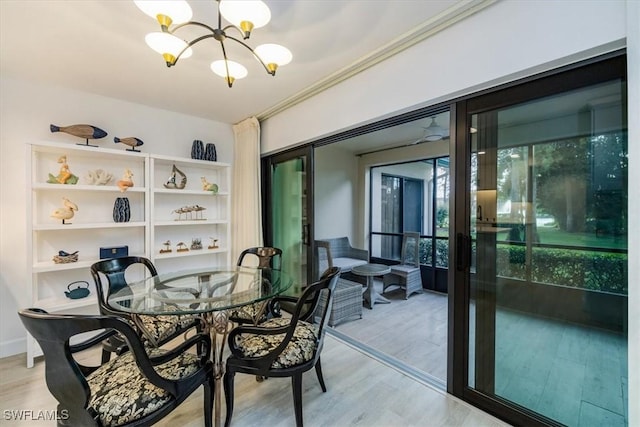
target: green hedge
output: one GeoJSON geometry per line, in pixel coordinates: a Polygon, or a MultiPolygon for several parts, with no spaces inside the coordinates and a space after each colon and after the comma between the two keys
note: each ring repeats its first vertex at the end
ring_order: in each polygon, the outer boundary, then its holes
{"type": "MultiPolygon", "coordinates": [[[[545,248],[534,248],[532,255],[531,282],[546,283],[608,292],[626,295],[628,287],[627,278],[627,254],[565,249],[545,248]]],[[[526,280],[526,250],[525,246],[505,245],[498,245],[497,252],[497,274],[500,276],[526,280]]]]}
{"type": "MultiPolygon", "coordinates": [[[[449,243],[447,239],[436,239],[436,266],[440,268],[448,268],[449,243]]],[[[432,266],[432,238],[421,238],[419,251],[420,261],[421,264],[432,266]]]]}

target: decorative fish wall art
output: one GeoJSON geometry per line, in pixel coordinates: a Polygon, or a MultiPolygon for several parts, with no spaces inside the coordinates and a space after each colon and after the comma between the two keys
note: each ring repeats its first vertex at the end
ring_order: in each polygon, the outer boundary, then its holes
{"type": "Polygon", "coordinates": [[[53,133],[58,132],[62,132],[78,137],[85,139],[85,144],[76,144],[79,145],[83,145],[87,146],[98,147],[95,145],[90,145],[88,142],[89,139],[99,139],[107,136],[107,132],[97,127],[91,125],[85,124],[79,124],[67,126],[59,126],[52,124],[50,126],[50,131],[53,133]]]}
{"type": "Polygon", "coordinates": [[[138,147],[144,144],[144,142],[138,138],[134,137],[121,138],[115,137],[114,140],[115,143],[121,143],[127,145],[131,147],[130,149],[125,149],[128,151],[140,152],[140,150],[136,150],[135,147],[138,147]]]}

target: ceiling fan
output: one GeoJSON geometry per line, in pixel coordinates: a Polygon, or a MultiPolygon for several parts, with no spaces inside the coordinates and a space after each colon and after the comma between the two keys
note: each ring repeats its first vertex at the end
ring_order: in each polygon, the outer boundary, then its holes
{"type": "Polygon", "coordinates": [[[436,121],[436,116],[431,116],[431,122],[428,127],[423,127],[424,131],[423,135],[417,140],[408,145],[413,145],[424,142],[430,142],[437,141],[442,139],[446,136],[448,136],[448,130],[438,125],[436,121]]]}

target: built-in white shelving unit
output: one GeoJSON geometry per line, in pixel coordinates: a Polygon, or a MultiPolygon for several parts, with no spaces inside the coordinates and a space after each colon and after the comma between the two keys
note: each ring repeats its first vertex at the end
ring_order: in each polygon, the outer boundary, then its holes
{"type": "MultiPolygon", "coordinates": [[[[27,254],[30,282],[28,288],[31,305],[52,312],[98,313],[94,286],[89,267],[99,260],[99,247],[128,246],[129,255],[143,256],[152,260],[160,273],[208,265],[227,265],[230,261],[230,165],[225,163],[196,160],[115,149],[43,141],[28,145],[27,163],[26,167],[30,193],[27,203],[27,235],[31,237],[27,245],[27,254]],[[61,164],[57,161],[65,155],[70,172],[79,178],[78,184],[48,183],[49,174],[58,175],[61,164]],[[125,197],[129,200],[131,216],[129,222],[113,222],[113,207],[117,197],[125,197]],[[87,281],[91,292],[89,297],[75,300],[67,298],[64,293],[73,281],[87,281]],[[187,176],[187,182],[184,189],[168,189],[164,187],[174,164],[187,176]],[[53,211],[64,206],[63,198],[67,198],[79,207],[67,224],[51,216],[53,211]],[[114,175],[106,185],[92,185],[86,180],[87,172],[101,169],[114,175]],[[78,251],[78,262],[56,264],[52,259],[61,250],[71,253],[78,251]],[[198,205],[203,209],[198,214],[198,218],[186,219],[174,212],[182,207],[198,205]],[[122,192],[117,185],[127,168],[132,172],[134,185],[122,192]],[[217,193],[202,190],[201,176],[220,187],[217,193]],[[159,253],[165,241],[171,241],[171,253],[159,253]],[[192,249],[193,240],[201,239],[202,249],[192,249]],[[179,242],[184,242],[188,251],[177,252],[179,242]],[[217,240],[217,247],[210,250],[212,236],[217,240]]],[[[27,366],[31,367],[35,357],[41,354],[36,342],[28,335],[27,340],[27,366]]]]}

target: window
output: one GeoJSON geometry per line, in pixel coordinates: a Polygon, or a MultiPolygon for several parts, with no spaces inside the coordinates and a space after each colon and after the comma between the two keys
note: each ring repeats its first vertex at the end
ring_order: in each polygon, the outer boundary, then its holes
{"type": "MultiPolygon", "coordinates": [[[[450,185],[448,157],[435,158],[399,164],[380,166],[371,168],[371,227],[370,236],[372,257],[377,258],[376,262],[391,263],[400,259],[401,253],[402,232],[415,231],[421,233],[420,252],[421,264],[428,268],[434,266],[446,269],[448,265],[449,202],[450,185]]],[[[429,286],[439,290],[446,290],[446,276],[442,276],[440,285],[434,285],[434,280],[428,280],[429,286]]]]}

